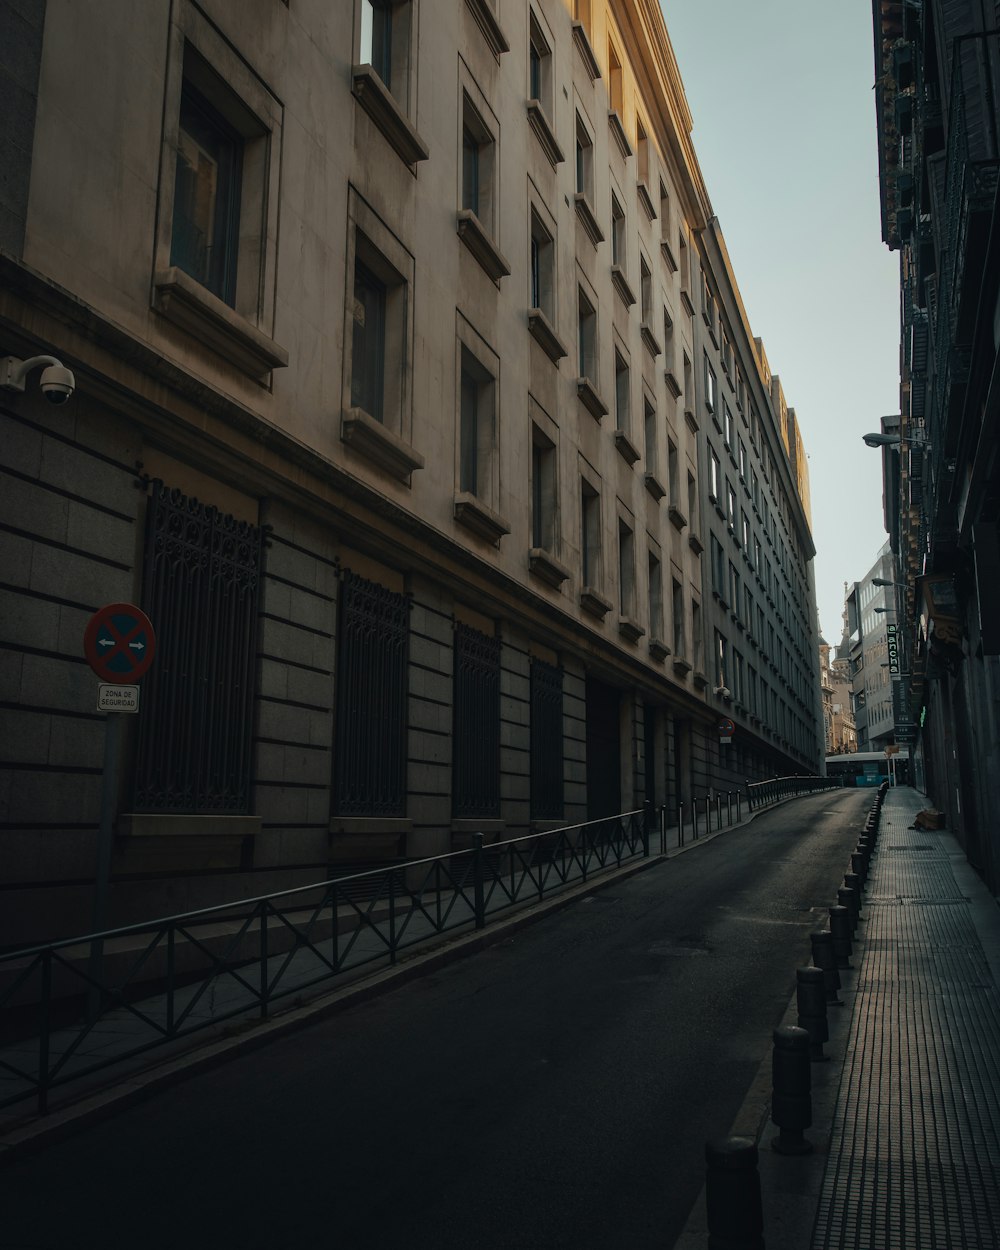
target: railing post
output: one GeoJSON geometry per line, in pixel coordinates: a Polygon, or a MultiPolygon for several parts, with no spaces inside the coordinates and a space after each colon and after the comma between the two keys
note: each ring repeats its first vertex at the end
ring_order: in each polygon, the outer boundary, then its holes
{"type": "Polygon", "coordinates": [[[648,858],[650,853],[650,834],[654,810],[652,802],[647,800],[644,804],[642,827],[643,858],[648,858]]]}
{"type": "Polygon", "coordinates": [[[727,822],[731,827],[732,823],[732,791],[727,791],[727,801],[728,805],[727,822]]]}
{"type": "Polygon", "coordinates": [[[267,904],[266,900],[260,904],[260,986],[259,990],[260,1002],[260,1019],[267,1019],[268,957],[267,904]]]}
{"type": "Polygon", "coordinates": [[[478,931],[485,927],[485,904],[483,870],[483,833],[474,833],[473,838],[473,861],[474,883],[475,927],[478,931]]]}
{"type": "Polygon", "coordinates": [[[394,965],[396,961],[396,930],[395,897],[394,870],[390,868],[388,874],[389,933],[389,943],[390,963],[394,965]]]}
{"type": "Polygon", "coordinates": [[[42,1014],[39,1041],[38,1106],[39,1114],[46,1114],[48,1109],[49,1069],[51,1014],[51,948],[46,948],[42,954],[42,1014]]]}
{"type": "Polygon", "coordinates": [[[684,805],[682,801],[678,801],[678,848],[683,847],[685,843],[684,834],[684,805]]]}
{"type": "Polygon", "coordinates": [[[334,882],[330,895],[331,901],[331,926],[332,934],[331,961],[336,972],[340,970],[339,937],[339,920],[337,902],[337,887],[334,882]]]}
{"type": "Polygon", "coordinates": [[[173,922],[169,922],[169,927],[167,933],[167,975],[166,998],[166,1019],[168,1035],[172,1033],[174,1028],[174,992],[175,970],[175,930],[173,922]]]}

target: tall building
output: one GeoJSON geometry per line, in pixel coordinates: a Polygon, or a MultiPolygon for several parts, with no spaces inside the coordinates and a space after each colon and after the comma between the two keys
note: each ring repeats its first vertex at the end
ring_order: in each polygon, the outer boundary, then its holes
{"type": "Polygon", "coordinates": [[[150,0],[140,15],[94,0],[0,0],[0,45],[24,51],[0,70],[5,172],[0,188],[0,400],[4,787],[0,791],[0,944],[78,932],[89,925],[101,799],[104,721],[81,646],[86,622],[103,603],[138,603],[153,621],[158,649],[124,732],[115,813],[110,920],[116,923],[311,881],[334,872],[467,846],[474,830],[494,839],[696,796],[768,775],[819,771],[822,745],[808,492],[797,426],[774,406],[774,380],[753,336],[691,141],[692,122],[662,14],[656,0],[350,0],[312,7],[272,0],[150,0]],[[731,744],[720,744],[720,717],[735,721],[731,744]]]}
{"type": "Polygon", "coordinates": [[[887,542],[880,551],[875,563],[862,580],[853,584],[845,600],[845,623],[849,650],[845,658],[843,644],[838,661],[847,659],[851,681],[852,702],[857,736],[857,750],[867,752],[879,751],[896,742],[894,687],[899,683],[898,664],[890,662],[890,653],[898,657],[898,624],[891,585],[893,568],[890,546],[887,542]]]}
{"type": "Polygon", "coordinates": [[[994,8],[962,0],[874,0],[877,117],[883,239],[900,257],[901,313],[900,412],[882,421],[882,438],[887,521],[897,584],[903,698],[900,712],[909,728],[899,741],[914,740],[915,770],[993,892],[1000,890],[1000,837],[994,817],[1000,803],[1000,730],[995,693],[1000,677],[1000,571],[998,417],[996,306],[1000,289],[1000,233],[998,219],[1000,40],[994,8]]]}
{"type": "Polygon", "coordinates": [[[823,700],[827,755],[851,754],[858,750],[857,737],[853,709],[852,686],[849,659],[841,659],[834,653],[830,644],[820,637],[819,644],[821,687],[823,700]]]}

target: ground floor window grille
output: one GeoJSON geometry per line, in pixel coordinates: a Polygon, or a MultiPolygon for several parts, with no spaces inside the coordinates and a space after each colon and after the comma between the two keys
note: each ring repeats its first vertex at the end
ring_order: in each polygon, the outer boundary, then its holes
{"type": "Polygon", "coordinates": [[[532,659],[530,674],[530,770],[530,808],[532,819],[561,819],[563,815],[563,707],[562,670],[537,659],[532,659]]]}
{"type": "Polygon", "coordinates": [[[453,813],[456,818],[495,818],[500,816],[499,771],[500,745],[500,640],[461,623],[456,623],[454,637],[453,798],[453,813]]]}
{"type": "Polygon", "coordinates": [[[257,602],[262,560],[262,530],[155,481],[148,501],[142,603],[155,629],[158,646],[154,663],[142,682],[133,798],[135,810],[149,812],[244,814],[250,813],[253,716],[256,685],[257,602]]]}
{"type": "Polygon", "coordinates": [[[336,699],[335,800],[339,815],[398,817],[406,815],[406,780],[407,680],[410,600],[405,594],[397,593],[348,571],[342,574],[340,586],[336,699]]]}

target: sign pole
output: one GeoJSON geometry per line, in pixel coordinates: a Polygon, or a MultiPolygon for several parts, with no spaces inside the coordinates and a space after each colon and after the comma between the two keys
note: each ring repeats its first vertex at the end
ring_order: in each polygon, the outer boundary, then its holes
{"type": "MultiPolygon", "coordinates": [[[[118,779],[120,756],[122,715],[118,713],[107,713],[105,723],[105,740],[100,822],[97,853],[97,865],[92,920],[92,933],[101,933],[106,923],[113,839],[114,814],[117,806],[118,779]]],[[[92,983],[89,992],[88,1018],[92,1023],[100,1013],[101,991],[100,987],[103,953],[103,940],[97,937],[91,944],[89,974],[92,983]]]]}

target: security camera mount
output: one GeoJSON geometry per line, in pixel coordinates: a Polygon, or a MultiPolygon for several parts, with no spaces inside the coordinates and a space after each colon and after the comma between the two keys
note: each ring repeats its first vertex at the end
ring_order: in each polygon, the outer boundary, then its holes
{"type": "MultiPolygon", "coordinates": [[[[61,361],[50,355],[38,355],[22,360],[13,356],[0,357],[0,389],[24,393],[27,376],[35,369],[45,366],[50,368],[65,369],[61,361]]],[[[72,375],[67,369],[66,371],[72,385],[72,375]]]]}

